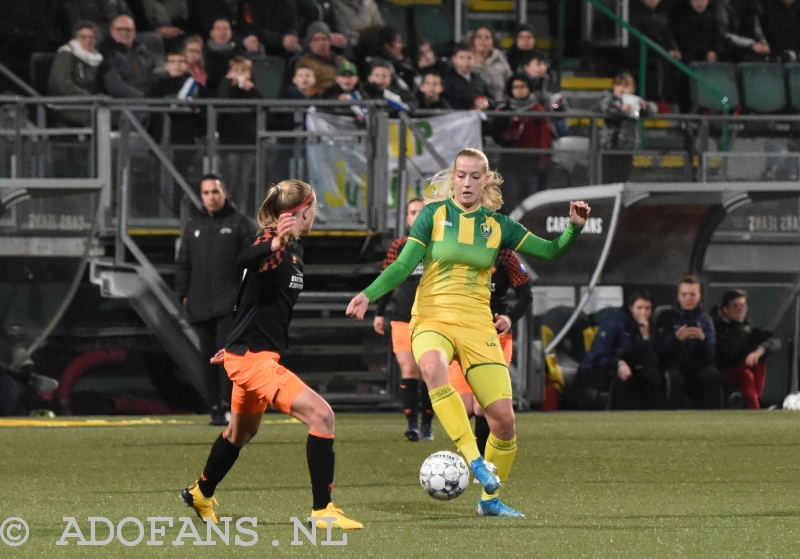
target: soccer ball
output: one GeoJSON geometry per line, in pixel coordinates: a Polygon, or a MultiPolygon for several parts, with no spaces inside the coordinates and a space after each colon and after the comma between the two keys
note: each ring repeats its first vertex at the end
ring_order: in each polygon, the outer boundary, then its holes
{"type": "Polygon", "coordinates": [[[423,463],[420,470],[420,483],[430,496],[438,500],[451,500],[461,495],[469,485],[470,475],[466,462],[458,455],[450,451],[439,451],[428,457],[423,463]]]}
{"type": "Polygon", "coordinates": [[[796,411],[800,410],[800,393],[795,392],[787,395],[784,400],[782,408],[785,410],[789,410],[796,411]]]}

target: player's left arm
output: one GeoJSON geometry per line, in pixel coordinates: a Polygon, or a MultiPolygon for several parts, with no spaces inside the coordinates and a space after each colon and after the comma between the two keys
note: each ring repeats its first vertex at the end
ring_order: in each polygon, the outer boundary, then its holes
{"type": "Polygon", "coordinates": [[[515,252],[548,260],[558,259],[567,253],[577,239],[590,214],[591,208],[583,201],[570,202],[570,224],[564,232],[557,238],[549,241],[534,235],[518,224],[521,229],[525,230],[525,235],[514,248],[515,252]]]}

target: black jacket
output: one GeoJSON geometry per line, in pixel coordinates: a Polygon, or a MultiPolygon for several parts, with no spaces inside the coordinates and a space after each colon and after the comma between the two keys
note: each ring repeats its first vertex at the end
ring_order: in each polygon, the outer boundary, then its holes
{"type": "Polygon", "coordinates": [[[714,325],[710,316],[702,310],[700,305],[690,311],[684,310],[676,303],[672,308],[664,312],[658,317],[656,325],[656,344],[660,364],[662,368],[673,366],[686,370],[699,370],[711,365],[714,360],[716,343],[714,325]],[[701,327],[705,335],[705,340],[690,339],[679,341],[674,333],[682,326],[691,323],[695,323],[701,327]]]}
{"type": "Polygon", "coordinates": [[[453,108],[462,110],[467,109],[471,109],[476,98],[483,96],[487,98],[491,107],[495,106],[496,102],[488,85],[477,73],[472,72],[470,79],[468,80],[458,73],[455,69],[451,68],[442,77],[443,84],[446,96],[453,108]]]}
{"type": "Polygon", "coordinates": [[[193,321],[201,321],[228,314],[233,314],[238,290],[241,280],[241,270],[236,265],[236,258],[243,249],[251,244],[255,236],[255,228],[249,220],[227,203],[221,210],[211,215],[204,210],[188,221],[183,232],[176,276],[176,291],[181,300],[187,298],[186,309],[193,321]]]}
{"type": "Polygon", "coordinates": [[[761,346],[767,355],[781,348],[781,339],[773,336],[772,332],[753,327],[747,318],[742,322],[731,321],[723,317],[717,308],[713,314],[717,339],[716,352],[716,362],[722,370],[738,365],[751,352],[761,346]]]}

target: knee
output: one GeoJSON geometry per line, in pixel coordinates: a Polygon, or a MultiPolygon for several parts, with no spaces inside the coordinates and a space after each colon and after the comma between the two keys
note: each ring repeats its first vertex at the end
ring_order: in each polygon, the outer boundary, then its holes
{"type": "Polygon", "coordinates": [[[418,379],[420,375],[420,370],[417,366],[413,360],[409,362],[400,363],[401,374],[402,378],[407,379],[418,379]]]}
{"type": "Polygon", "coordinates": [[[236,427],[229,425],[224,434],[227,441],[233,445],[240,448],[244,446],[257,434],[258,426],[251,428],[239,425],[241,426],[236,427]]]}
{"type": "Polygon", "coordinates": [[[312,430],[316,431],[322,434],[327,434],[331,435],[334,434],[335,426],[335,416],[329,405],[325,405],[327,406],[317,409],[314,415],[313,424],[310,426],[312,430]]]}

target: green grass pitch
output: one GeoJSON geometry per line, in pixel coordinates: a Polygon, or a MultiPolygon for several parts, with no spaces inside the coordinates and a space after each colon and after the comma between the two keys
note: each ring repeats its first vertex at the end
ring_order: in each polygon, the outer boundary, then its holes
{"type": "MultiPolygon", "coordinates": [[[[724,412],[532,413],[518,415],[518,452],[511,478],[501,491],[504,501],[527,514],[525,520],[481,518],[474,513],[479,490],[473,484],[461,498],[443,504],[427,496],[418,484],[418,469],[425,457],[437,450],[454,448],[437,422],[434,443],[409,443],[403,439],[403,415],[337,414],[337,477],[333,501],[365,526],[365,530],[348,532],[347,546],[323,546],[324,533],[319,533],[316,548],[300,533],[301,545],[294,545],[292,516],[304,519],[310,511],[309,479],[305,462],[305,427],[278,414],[268,414],[260,431],[218,490],[220,516],[232,516],[230,545],[195,546],[190,536],[182,547],[172,545],[183,525],[179,518],[193,516],[179,499],[179,491],[199,475],[218,428],[206,426],[207,417],[182,416],[145,419],[106,418],[112,425],[40,426],[68,422],[64,417],[24,427],[0,419],[0,521],[19,516],[29,525],[29,539],[14,548],[0,541],[0,558],[168,558],[283,557],[412,558],[441,557],[495,559],[525,557],[558,558],[795,558],[800,554],[800,413],[729,411],[724,412]],[[62,517],[74,517],[84,537],[89,540],[89,517],[106,517],[116,525],[124,518],[139,518],[145,529],[144,540],[128,548],[116,538],[106,546],[77,546],[77,538],[67,538],[68,546],[56,546],[68,526],[62,517]],[[257,517],[258,542],[249,547],[235,546],[236,520],[257,517]],[[151,547],[148,517],[173,517],[174,525],[156,538],[165,544],[151,547]]],[[[135,540],[139,529],[131,522],[120,532],[127,541],[135,540]]],[[[95,539],[106,539],[109,529],[100,523],[95,539]]],[[[200,537],[205,539],[205,526],[195,521],[200,537]]],[[[21,532],[13,530],[2,533],[8,540],[21,532]]]]}

